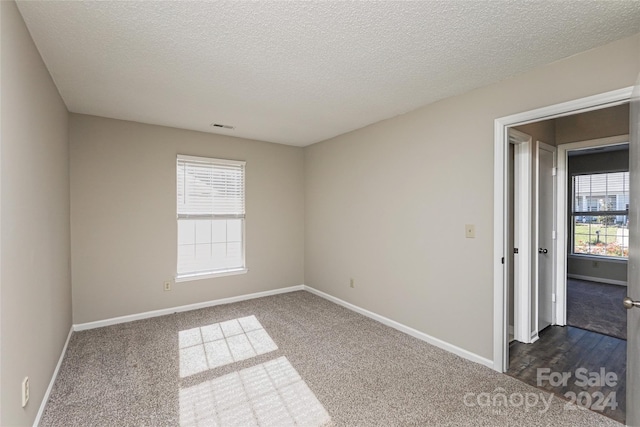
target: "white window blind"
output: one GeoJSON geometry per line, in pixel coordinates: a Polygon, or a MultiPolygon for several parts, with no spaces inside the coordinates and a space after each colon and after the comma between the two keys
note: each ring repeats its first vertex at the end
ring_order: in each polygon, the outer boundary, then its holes
{"type": "Polygon", "coordinates": [[[244,269],[245,169],[246,162],[178,155],[177,160],[177,208],[178,230],[178,278],[222,273],[244,269]]]}

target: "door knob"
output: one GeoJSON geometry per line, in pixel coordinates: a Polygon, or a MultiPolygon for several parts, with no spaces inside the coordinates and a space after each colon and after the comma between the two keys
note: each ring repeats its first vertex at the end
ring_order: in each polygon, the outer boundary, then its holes
{"type": "Polygon", "coordinates": [[[545,248],[539,248],[538,251],[539,254],[547,254],[548,252],[549,251],[545,248]]]}
{"type": "Polygon", "coordinates": [[[639,307],[640,309],[640,301],[634,301],[629,297],[628,296],[623,299],[623,304],[624,308],[629,309],[633,308],[634,307],[639,307]]]}

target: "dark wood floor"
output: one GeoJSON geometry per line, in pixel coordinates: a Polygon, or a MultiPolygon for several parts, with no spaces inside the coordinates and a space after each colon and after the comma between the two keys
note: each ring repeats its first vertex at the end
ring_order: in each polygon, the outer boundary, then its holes
{"type": "Polygon", "coordinates": [[[510,366],[507,374],[524,382],[553,393],[562,399],[573,401],[597,411],[624,424],[626,403],[626,341],[621,339],[569,326],[551,326],[540,332],[539,340],[532,344],[525,344],[515,341],[510,344],[510,366]],[[563,385],[560,380],[555,384],[545,379],[539,383],[539,368],[548,368],[551,373],[567,373],[571,375],[563,385]],[[609,376],[607,385],[599,373],[604,371],[609,376]],[[613,400],[605,400],[614,396],[618,406],[613,410],[613,400]],[[598,378],[592,373],[597,373],[601,380],[598,384],[593,384],[598,378]],[[584,384],[583,378],[590,378],[594,380],[584,384]],[[612,373],[618,378],[615,382],[612,373]]]}

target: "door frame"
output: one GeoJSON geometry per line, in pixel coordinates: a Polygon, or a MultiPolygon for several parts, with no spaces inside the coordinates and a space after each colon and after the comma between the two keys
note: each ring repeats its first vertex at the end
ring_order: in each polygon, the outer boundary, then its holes
{"type": "MultiPolygon", "coordinates": [[[[507,185],[508,161],[509,127],[585,112],[622,104],[631,100],[633,86],[574,100],[495,119],[494,124],[494,261],[494,316],[493,369],[499,372],[505,372],[508,365],[508,281],[506,262],[508,250],[508,189],[507,185]]],[[[556,277],[566,274],[566,262],[557,262],[556,277]]]]}
{"type": "Polygon", "coordinates": [[[531,149],[532,143],[532,136],[514,129],[508,129],[509,143],[514,145],[514,191],[514,248],[518,248],[518,254],[514,258],[514,308],[514,339],[523,342],[531,342],[531,310],[530,297],[532,290],[532,273],[530,260],[531,256],[532,240],[531,201],[532,187],[531,183],[532,175],[531,149]]]}
{"type": "Polygon", "coordinates": [[[559,252],[557,262],[561,262],[562,266],[558,265],[558,269],[566,273],[556,275],[556,303],[554,311],[554,324],[562,326],[566,325],[567,312],[566,307],[567,283],[566,266],[567,258],[569,254],[568,228],[567,228],[570,211],[570,207],[568,204],[568,184],[570,178],[568,174],[568,153],[572,151],[577,151],[591,148],[617,145],[629,143],[630,134],[581,141],[559,145],[557,148],[557,216],[556,220],[557,240],[556,244],[559,252]]]}
{"type": "MultiPolygon", "coordinates": [[[[552,281],[551,286],[553,295],[556,291],[557,276],[556,275],[558,253],[557,248],[559,243],[557,240],[558,207],[557,200],[557,181],[556,177],[557,165],[557,147],[545,143],[541,141],[536,141],[534,160],[535,164],[534,171],[535,176],[534,181],[536,186],[534,199],[535,219],[536,224],[533,251],[539,245],[540,233],[540,168],[539,153],[542,148],[553,153],[553,171],[552,198],[552,243],[551,248],[553,256],[551,260],[552,264],[552,281]]],[[[534,255],[532,268],[534,280],[534,294],[536,299],[535,308],[535,315],[532,322],[534,329],[531,330],[531,342],[537,341],[539,337],[540,280],[539,273],[539,257],[534,255]]],[[[555,319],[555,307],[552,307],[552,316],[551,325],[556,324],[555,319]]],[[[552,304],[556,305],[556,299],[552,297],[552,304]]]]}

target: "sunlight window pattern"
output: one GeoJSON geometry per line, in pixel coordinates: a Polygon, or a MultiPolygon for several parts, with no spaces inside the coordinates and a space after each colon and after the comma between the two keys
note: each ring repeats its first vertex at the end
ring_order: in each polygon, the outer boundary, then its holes
{"type": "Polygon", "coordinates": [[[180,412],[180,427],[186,427],[226,425],[241,426],[304,426],[311,427],[325,425],[331,421],[329,414],[286,357],[279,358],[182,389],[179,394],[180,412]]]}
{"type": "Polygon", "coordinates": [[[180,377],[182,378],[252,357],[279,349],[254,315],[186,330],[179,331],[180,377]]]}

